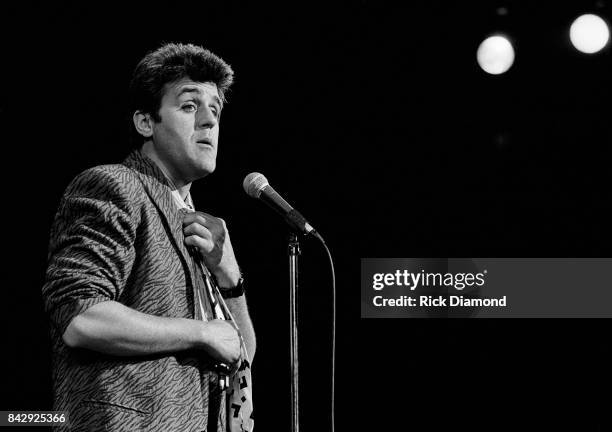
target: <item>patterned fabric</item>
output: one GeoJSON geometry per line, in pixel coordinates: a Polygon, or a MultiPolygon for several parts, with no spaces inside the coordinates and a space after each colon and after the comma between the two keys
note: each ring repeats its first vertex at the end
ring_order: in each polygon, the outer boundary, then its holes
{"type": "Polygon", "coordinates": [[[230,432],[249,432],[253,431],[254,425],[254,414],[252,396],[252,381],[250,368],[249,357],[245,342],[238,327],[217,286],[215,284],[212,288],[214,292],[213,296],[222,307],[226,316],[230,319],[241,339],[241,357],[239,369],[232,377],[227,398],[228,423],[230,432]]]}
{"type": "Polygon", "coordinates": [[[99,302],[113,300],[144,313],[167,317],[194,318],[194,283],[196,268],[183,242],[182,216],[174,204],[167,179],[153,162],[136,151],[120,165],[99,166],[80,173],[68,187],[60,203],[50,237],[49,261],[43,293],[45,308],[50,317],[53,355],[54,409],[68,411],[72,431],[184,431],[225,430],[226,417],[224,397],[217,385],[218,379],[212,368],[213,360],[201,351],[142,357],[117,357],[83,349],[71,349],[64,344],[61,337],[72,318],[99,302]]]}
{"type": "MultiPolygon", "coordinates": [[[[231,377],[227,400],[228,423],[230,432],[252,432],[254,425],[252,395],[252,380],[250,370],[249,358],[246,345],[239,329],[220,292],[218,287],[208,269],[198,257],[193,257],[199,270],[194,286],[194,297],[196,319],[218,319],[229,320],[240,336],[241,344],[241,354],[239,370],[231,377]]],[[[180,210],[191,212],[196,211],[189,192],[183,201],[175,188],[173,192],[173,199],[180,210]]]]}

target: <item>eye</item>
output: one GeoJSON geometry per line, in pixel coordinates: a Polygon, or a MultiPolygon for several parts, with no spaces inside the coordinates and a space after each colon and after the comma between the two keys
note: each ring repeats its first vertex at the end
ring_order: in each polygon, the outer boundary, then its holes
{"type": "Polygon", "coordinates": [[[216,118],[220,117],[219,116],[219,109],[218,107],[213,105],[213,106],[209,107],[211,108],[211,111],[215,117],[216,118]]]}
{"type": "Polygon", "coordinates": [[[191,113],[197,111],[197,105],[194,103],[190,103],[183,105],[181,108],[183,111],[191,113]]]}

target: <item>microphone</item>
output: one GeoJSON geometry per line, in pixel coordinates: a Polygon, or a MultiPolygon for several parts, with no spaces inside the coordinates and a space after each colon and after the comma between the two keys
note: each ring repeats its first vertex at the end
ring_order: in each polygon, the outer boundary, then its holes
{"type": "Polygon", "coordinates": [[[301,233],[314,235],[316,238],[322,239],[316,231],[305,219],[303,216],[288,203],[270,186],[268,181],[264,175],[260,173],[254,172],[247,175],[243,182],[243,188],[248,195],[254,198],[261,200],[283,217],[289,225],[301,233]]]}

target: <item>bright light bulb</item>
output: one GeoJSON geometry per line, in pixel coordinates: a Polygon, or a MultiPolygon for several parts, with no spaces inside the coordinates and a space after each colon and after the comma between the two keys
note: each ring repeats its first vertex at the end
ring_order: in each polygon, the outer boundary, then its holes
{"type": "Polygon", "coordinates": [[[575,48],[582,52],[590,54],[600,51],[607,43],[609,39],[609,29],[605,21],[597,15],[591,14],[586,14],[577,18],[572,24],[570,28],[570,39],[575,48]]]}
{"type": "Polygon", "coordinates": [[[507,38],[498,35],[489,37],[482,42],[478,48],[477,53],[477,60],[481,68],[487,73],[497,75],[505,72],[513,65],[515,54],[512,45],[507,38]]]}

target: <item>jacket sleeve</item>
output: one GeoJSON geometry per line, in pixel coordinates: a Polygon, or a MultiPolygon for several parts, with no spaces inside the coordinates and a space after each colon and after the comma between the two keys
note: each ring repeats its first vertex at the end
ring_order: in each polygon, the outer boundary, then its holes
{"type": "Polygon", "coordinates": [[[110,300],[119,300],[125,287],[135,259],[134,245],[137,225],[133,201],[127,192],[126,177],[119,175],[120,170],[103,167],[96,167],[82,173],[69,185],[61,201],[51,232],[46,280],[42,290],[45,309],[57,330],[61,336],[73,318],[97,303],[110,300]]]}

